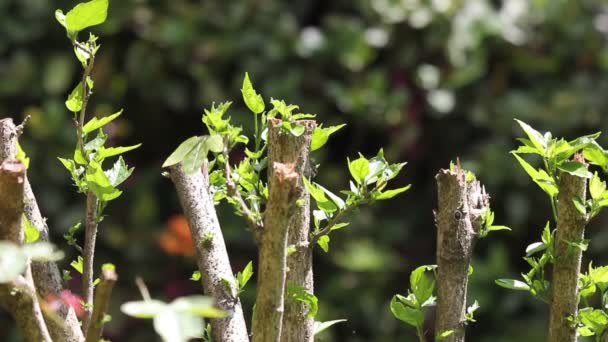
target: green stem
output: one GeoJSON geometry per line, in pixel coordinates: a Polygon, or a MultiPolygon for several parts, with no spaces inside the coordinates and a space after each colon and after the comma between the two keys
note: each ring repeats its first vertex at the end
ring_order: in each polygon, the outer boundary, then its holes
{"type": "Polygon", "coordinates": [[[422,326],[418,326],[416,327],[417,333],[417,337],[418,335],[419,342],[426,342],[424,335],[424,333],[422,329],[422,326]]]}
{"type": "Polygon", "coordinates": [[[552,209],[553,216],[556,223],[558,219],[556,207],[556,201],[554,196],[550,196],[550,200],[552,209]]]}
{"type": "Polygon", "coordinates": [[[255,142],[255,153],[259,152],[260,148],[261,138],[258,126],[258,114],[254,114],[254,118],[255,142]]]}

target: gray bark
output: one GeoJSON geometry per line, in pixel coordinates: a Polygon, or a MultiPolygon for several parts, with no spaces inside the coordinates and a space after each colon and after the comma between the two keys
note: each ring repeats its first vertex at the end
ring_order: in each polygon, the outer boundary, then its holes
{"type": "Polygon", "coordinates": [[[197,255],[197,264],[202,276],[202,283],[205,294],[214,298],[217,307],[228,312],[228,317],[219,319],[209,319],[212,327],[213,340],[217,342],[249,341],[246,325],[240,301],[234,294],[232,290],[222,284],[222,279],[233,280],[234,276],[230,263],[223,236],[216,213],[212,196],[209,191],[209,183],[207,166],[205,162],[202,172],[198,172],[192,175],[185,175],[181,164],[169,167],[170,176],[175,185],[181,205],[188,220],[197,255]]]}
{"type": "MultiPolygon", "coordinates": [[[[84,340],[80,325],[73,309],[68,306],[62,306],[57,312],[51,313],[47,313],[43,311],[51,337],[56,341],[76,342],[84,340]]],[[[62,278],[56,263],[52,262],[43,262],[35,261],[31,263],[32,274],[38,294],[43,298],[50,294],[59,294],[63,288],[62,283],[62,278]]],[[[24,177],[24,190],[25,214],[28,219],[40,232],[39,241],[46,242],[50,242],[49,231],[48,226],[39,209],[35,195],[26,174],[24,177]]],[[[16,159],[16,147],[18,136],[18,129],[10,118],[0,120],[0,161],[8,159],[16,159]]]]}
{"type": "Polygon", "coordinates": [[[484,189],[478,181],[467,182],[463,171],[458,167],[455,172],[447,170],[440,170],[436,177],[438,188],[438,209],[436,215],[437,231],[437,315],[435,329],[436,335],[449,330],[455,331],[442,341],[448,342],[465,342],[465,322],[464,317],[466,306],[468,271],[475,241],[481,225],[481,217],[488,208],[488,197],[484,189]]]}
{"type": "MultiPolygon", "coordinates": [[[[22,333],[27,341],[52,341],[43,317],[31,273],[30,263],[28,262],[24,276],[19,276],[13,283],[0,284],[0,305],[12,315],[22,333]]],[[[15,160],[6,159],[0,165],[0,240],[8,240],[20,245],[23,241],[24,233],[22,227],[22,218],[24,211],[24,191],[25,165],[15,160]]]]}
{"type": "Polygon", "coordinates": [[[576,209],[572,201],[574,197],[579,197],[584,203],[586,195],[586,187],[587,179],[565,173],[560,174],[560,179],[557,209],[558,220],[554,243],[554,256],[552,286],[552,297],[550,309],[550,316],[548,341],[555,342],[572,342],[577,340],[575,330],[567,320],[568,316],[577,316],[578,306],[578,276],[580,272],[582,254],[582,250],[568,245],[568,242],[580,242],[584,237],[584,231],[586,223],[586,217],[576,209]]]}

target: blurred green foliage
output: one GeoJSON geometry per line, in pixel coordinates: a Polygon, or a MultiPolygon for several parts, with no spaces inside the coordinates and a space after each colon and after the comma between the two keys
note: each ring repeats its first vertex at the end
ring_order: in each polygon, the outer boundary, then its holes
{"type": "MultiPolygon", "coordinates": [[[[153,341],[152,324],[131,320],[118,312],[119,303],[137,298],[133,276],[142,275],[156,298],[167,299],[200,291],[199,284],[188,280],[195,266],[191,257],[168,255],[159,247],[158,239],[166,228],[169,216],[182,212],[169,181],[159,176],[162,162],[185,138],[199,133],[201,111],[213,102],[234,100],[233,120],[251,133],[250,115],[240,100],[239,88],[245,70],[253,76],[259,91],[298,104],[327,125],[347,122],[347,126],[331,138],[328,147],[314,156],[321,165],[319,180],[333,191],[347,186],[346,157],[355,158],[357,150],[369,156],[383,146],[388,159],[410,162],[394,186],[413,184],[412,190],[397,200],[353,214],[351,228],[332,237],[332,251],[327,255],[318,254],[315,261],[320,321],[348,317],[348,322],[335,325],[318,339],[322,341],[377,341],[414,340],[412,332],[393,317],[387,307],[393,293],[403,292],[414,265],[434,263],[435,230],[432,211],[435,206],[434,174],[457,156],[487,187],[497,220],[514,230],[477,245],[469,297],[478,299],[481,306],[467,334],[471,341],[534,341],[544,339],[548,312],[525,295],[494,286],[495,278],[514,276],[526,269],[521,252],[540,232],[552,208],[507,152],[515,147],[515,116],[539,128],[567,138],[607,129],[604,111],[608,101],[608,2],[599,0],[336,0],[332,1],[220,0],[111,0],[108,22],[97,28],[102,46],[93,75],[96,91],[89,113],[108,115],[112,109],[124,107],[126,113],[108,129],[113,144],[143,143],[143,147],[126,158],[137,169],[100,230],[98,262],[114,262],[122,274],[112,302],[113,320],[107,327],[107,336],[114,341],[153,341]]],[[[62,244],[61,236],[84,215],[84,208],[56,156],[67,155],[76,140],[70,114],[63,107],[64,98],[78,79],[78,67],[65,43],[65,31],[54,22],[54,9],[73,7],[74,1],[0,0],[0,116],[32,117],[21,142],[31,158],[30,179],[54,233],[54,242],[62,244]]],[[[229,207],[223,207],[220,216],[236,271],[243,268],[256,251],[241,219],[233,216],[229,207]]],[[[605,265],[608,236],[605,213],[594,221],[588,232],[593,237],[588,256],[605,265]]],[[[15,341],[16,331],[2,328],[0,340],[15,341]]],[[[242,295],[248,309],[254,297],[251,289],[242,295]]]]}

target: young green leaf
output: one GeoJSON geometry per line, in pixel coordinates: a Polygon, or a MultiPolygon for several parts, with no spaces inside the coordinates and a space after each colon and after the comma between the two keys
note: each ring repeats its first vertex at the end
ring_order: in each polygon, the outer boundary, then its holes
{"type": "Polygon", "coordinates": [[[595,172],[593,176],[589,182],[589,191],[592,199],[595,200],[601,198],[606,189],[606,183],[600,179],[597,172],[595,172]]]}
{"type": "Polygon", "coordinates": [[[72,91],[65,102],[65,107],[66,105],[67,109],[73,112],[78,112],[82,109],[83,101],[83,89],[82,82],[80,82],[72,91]]]}
{"type": "Polygon", "coordinates": [[[105,171],[105,173],[112,186],[115,187],[125,181],[133,172],[134,168],[129,168],[126,164],[121,155],[111,169],[105,171]]]}
{"type": "Polygon", "coordinates": [[[351,174],[354,180],[359,184],[361,184],[370,171],[369,165],[369,161],[365,158],[361,156],[357,159],[352,161],[348,160],[348,167],[351,174]]]}
{"type": "Polygon", "coordinates": [[[92,1],[81,3],[76,6],[65,15],[65,25],[68,31],[78,32],[88,27],[98,25],[104,22],[107,18],[108,0],[92,0],[92,1]]]}
{"type": "Polygon", "coordinates": [[[384,191],[373,197],[373,199],[378,200],[383,200],[392,198],[397,195],[406,191],[410,189],[411,185],[411,184],[404,187],[395,189],[388,190],[384,191]]]}
{"type": "Polygon", "coordinates": [[[189,138],[178,146],[176,150],[166,159],[162,166],[163,168],[171,166],[179,163],[183,161],[187,154],[191,152],[200,142],[202,138],[199,136],[195,136],[190,138],[189,138]]]}
{"type": "MultiPolygon", "coordinates": [[[[96,117],[94,117],[86,123],[83,127],[83,134],[87,134],[100,128],[104,126],[118,117],[123,113],[123,112],[122,108],[121,110],[111,115],[99,119],[96,117]]],[[[79,88],[82,88],[81,84],[79,88]]]]}
{"type": "Polygon", "coordinates": [[[396,296],[394,296],[390,303],[390,309],[394,316],[398,319],[406,323],[415,327],[419,327],[423,325],[424,321],[424,316],[421,310],[407,306],[398,300],[396,296]]]}
{"type": "Polygon", "coordinates": [[[110,201],[120,196],[122,192],[114,187],[98,163],[92,160],[87,167],[85,176],[89,190],[93,192],[97,198],[103,201],[110,201]]]}
{"type": "Polygon", "coordinates": [[[83,272],[83,259],[80,255],[79,257],[78,255],[77,260],[72,261],[70,264],[75,270],[82,274],[83,272]]]}
{"type": "Polygon", "coordinates": [[[498,279],[494,282],[498,285],[505,288],[516,290],[526,291],[530,290],[530,286],[525,283],[518,280],[510,279],[498,279]]]}
{"type": "Polygon", "coordinates": [[[251,83],[248,73],[246,71],[241,91],[243,96],[244,101],[247,106],[253,113],[258,114],[264,111],[265,107],[264,101],[261,95],[257,94],[251,83]]]}
{"type": "Polygon", "coordinates": [[[559,190],[553,179],[543,170],[537,170],[524,160],[516,154],[512,153],[526,172],[538,186],[550,196],[554,197],[558,194],[559,190]]]}
{"type": "Polygon", "coordinates": [[[16,156],[17,160],[21,162],[26,168],[26,169],[29,168],[29,164],[30,160],[27,156],[25,152],[22,148],[18,141],[17,140],[16,146],[17,144],[17,154],[16,156]]]}
{"type": "Polygon", "coordinates": [[[326,127],[328,128],[324,128],[320,125],[316,127],[313,131],[311,139],[311,146],[310,148],[311,152],[317,150],[326,144],[330,136],[334,133],[346,125],[341,123],[341,125],[326,127]]]}
{"type": "Polygon", "coordinates": [[[290,299],[302,302],[308,305],[308,309],[307,318],[312,318],[317,314],[318,308],[318,301],[317,297],[313,294],[309,292],[303,287],[297,284],[293,283],[289,283],[287,287],[287,298],[290,299]]]}
{"type": "Polygon", "coordinates": [[[329,245],[330,239],[328,235],[323,235],[318,238],[317,243],[323,250],[323,251],[327,253],[329,249],[329,245]]]}
{"type": "Polygon", "coordinates": [[[574,161],[567,161],[569,162],[564,162],[557,166],[559,167],[557,168],[572,175],[584,178],[591,178],[593,175],[588,170],[586,165],[580,162],[574,161]]]}
{"type": "Polygon", "coordinates": [[[322,322],[315,321],[314,324],[314,331],[313,336],[318,334],[327,329],[333,325],[339,323],[348,321],[345,319],[336,319],[338,320],[334,320],[322,322]]]}
{"type": "Polygon", "coordinates": [[[130,146],[118,147],[108,147],[110,148],[101,147],[98,152],[97,156],[102,159],[122,154],[135,149],[139,148],[142,144],[140,142],[139,144],[130,146]]]}
{"type": "Polygon", "coordinates": [[[253,274],[253,268],[252,261],[250,261],[243,270],[242,272],[238,272],[236,277],[238,284],[239,289],[243,289],[253,274]]]}
{"type": "Polygon", "coordinates": [[[524,122],[516,119],[515,120],[521,127],[527,135],[534,147],[544,156],[546,149],[547,145],[547,141],[543,135],[524,122]]]}
{"type": "Polygon", "coordinates": [[[190,280],[197,281],[199,281],[201,279],[201,275],[200,271],[196,270],[198,271],[194,271],[191,276],[190,280]]]}
{"type": "Polygon", "coordinates": [[[23,226],[25,238],[25,243],[31,243],[37,241],[39,237],[40,233],[39,229],[33,225],[31,221],[29,220],[25,214],[23,214],[22,217],[23,226]]]}

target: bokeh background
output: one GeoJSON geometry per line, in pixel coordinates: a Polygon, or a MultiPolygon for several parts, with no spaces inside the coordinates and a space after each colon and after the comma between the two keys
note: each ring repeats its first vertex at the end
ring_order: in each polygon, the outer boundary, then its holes
{"type": "MultiPolygon", "coordinates": [[[[155,298],[166,300],[201,291],[199,283],[188,280],[196,265],[172,182],[161,176],[161,163],[180,142],[193,135],[204,133],[200,114],[215,101],[234,100],[229,114],[250,133],[253,119],[241,100],[240,87],[245,70],[265,99],[280,98],[318,116],[325,125],[347,123],[314,158],[321,164],[317,181],[336,191],[348,187],[347,157],[355,157],[359,151],[371,157],[382,146],[389,161],[408,161],[404,174],[395,181],[395,187],[413,183],[413,189],[391,201],[364,208],[350,216],[351,226],[333,234],[329,254],[315,250],[316,293],[320,300],[319,320],[348,319],[317,338],[321,341],[415,341],[414,330],[393,318],[387,306],[393,294],[407,292],[409,274],[417,265],[434,263],[436,235],[432,212],[436,205],[435,173],[459,156],[464,167],[474,171],[490,193],[497,224],[510,225],[512,232],[496,232],[476,245],[469,291],[470,302],[477,298],[481,306],[466,333],[470,341],[544,341],[548,309],[525,293],[509,291],[494,285],[494,278],[515,277],[528,268],[522,258],[526,245],[538,240],[542,227],[552,214],[547,197],[527,177],[508,153],[515,145],[515,138],[523,135],[512,119],[517,117],[544,131],[568,138],[608,129],[604,112],[608,106],[608,2],[597,0],[319,0],[297,1],[261,0],[112,0],[107,23],[93,28],[102,45],[94,70],[95,90],[88,112],[104,116],[124,107],[126,113],[108,128],[114,144],[143,143],[143,147],[125,157],[136,169],[119,199],[111,203],[101,227],[96,262],[114,262],[121,278],[114,293],[107,337],[113,341],[156,341],[151,321],[131,320],[118,311],[121,302],[140,299],[133,277],[142,276],[155,298]]],[[[21,142],[32,160],[29,173],[40,205],[52,230],[54,242],[69,255],[61,265],[66,270],[75,253],[61,237],[72,224],[83,220],[84,204],[56,157],[70,155],[76,140],[73,124],[63,102],[81,75],[64,30],[54,19],[55,8],[70,9],[75,1],[0,0],[0,117],[31,118],[21,142]]],[[[256,257],[256,249],[242,219],[233,215],[230,206],[219,205],[219,214],[235,271],[256,257]]],[[[607,215],[602,213],[587,229],[592,241],[583,263],[605,264],[608,245],[607,215]]],[[[21,340],[7,314],[0,313],[0,341],[21,340]]],[[[248,316],[251,312],[255,288],[250,284],[242,297],[248,316]]],[[[78,293],[77,274],[72,289],[78,293]]]]}

